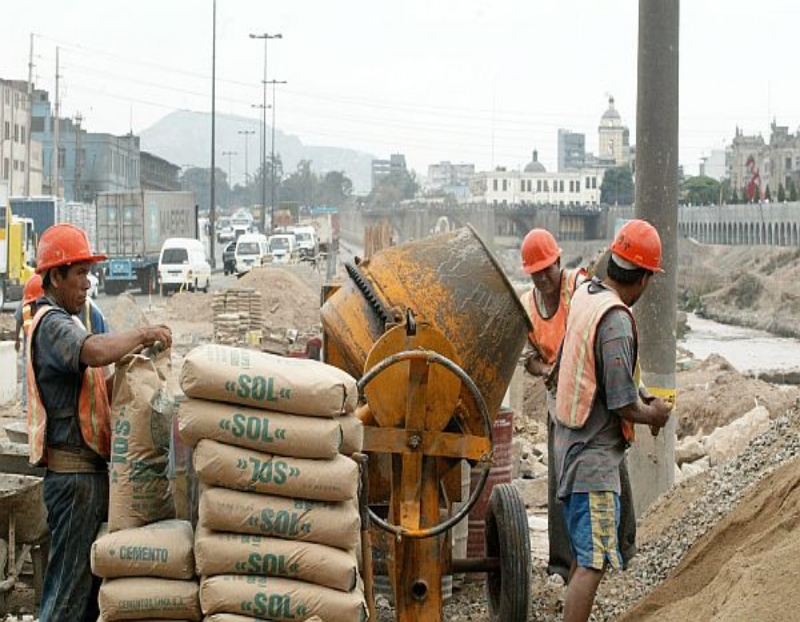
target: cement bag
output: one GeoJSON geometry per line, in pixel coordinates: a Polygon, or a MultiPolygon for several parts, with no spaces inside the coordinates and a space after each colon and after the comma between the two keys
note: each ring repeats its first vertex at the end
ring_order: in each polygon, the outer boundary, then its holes
{"type": "Polygon", "coordinates": [[[206,614],[221,613],[234,613],[265,618],[275,621],[290,621],[294,622],[318,615],[328,622],[357,622],[367,620],[368,614],[362,590],[357,589],[347,593],[288,579],[256,576],[230,575],[219,575],[205,578],[201,583],[200,592],[201,607],[206,614]]]}
{"type": "Polygon", "coordinates": [[[111,441],[109,511],[108,527],[110,532],[141,526],[164,519],[175,517],[175,508],[168,477],[170,437],[172,422],[176,408],[172,393],[166,386],[170,371],[170,350],[160,352],[154,359],[144,355],[132,355],[117,364],[111,413],[111,441]]]}
{"type": "Polygon", "coordinates": [[[176,579],[192,579],[194,575],[193,530],[189,522],[177,520],[165,520],[142,527],[122,530],[112,533],[101,531],[91,548],[91,568],[94,575],[104,578],[143,576],[176,579]]]}
{"type": "Polygon", "coordinates": [[[338,453],[342,440],[342,430],[336,419],[322,419],[283,414],[245,407],[195,399],[186,399],[179,404],[178,416],[181,441],[194,446],[202,439],[210,439],[231,445],[249,448],[263,452],[295,457],[327,459],[334,457],[338,453]]]}
{"type": "Polygon", "coordinates": [[[275,538],[233,533],[219,533],[200,528],[197,534],[195,545],[197,575],[204,576],[227,574],[246,574],[290,578],[343,591],[350,591],[357,585],[357,564],[354,554],[320,544],[292,541],[275,538]]]}
{"type": "Polygon", "coordinates": [[[180,376],[180,387],[190,397],[240,404],[274,411],[320,417],[335,417],[354,410],[357,400],[356,380],[340,369],[315,360],[285,357],[222,345],[206,344],[190,350],[184,361],[180,376]]]}
{"type": "Polygon", "coordinates": [[[321,501],[340,501],[356,498],[360,479],[358,465],[350,458],[340,455],[328,460],[318,460],[278,456],[224,444],[211,440],[201,440],[195,448],[194,457],[194,466],[200,480],[205,484],[239,490],[321,501]]]}
{"type": "Polygon", "coordinates": [[[161,618],[170,619],[184,619],[199,622],[202,618],[198,596],[198,585],[196,581],[182,581],[159,578],[137,577],[109,579],[104,580],[99,591],[99,604],[101,621],[108,622],[119,620],[127,620],[161,618]]]}
{"type": "Polygon", "coordinates": [[[360,540],[360,518],[357,508],[350,502],[327,503],[242,492],[220,488],[206,488],[200,496],[198,526],[215,531],[267,536],[296,541],[316,543],[352,551],[360,540]]]}
{"type": "Polygon", "coordinates": [[[364,426],[360,419],[354,414],[350,414],[339,417],[338,421],[342,430],[342,440],[340,453],[348,456],[362,451],[363,447],[364,426]]]}

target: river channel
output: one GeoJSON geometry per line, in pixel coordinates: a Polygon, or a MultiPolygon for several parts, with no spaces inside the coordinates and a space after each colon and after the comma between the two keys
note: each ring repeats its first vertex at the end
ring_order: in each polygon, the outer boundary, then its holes
{"type": "Polygon", "coordinates": [[[709,354],[716,353],[723,357],[741,373],[756,374],[767,371],[792,371],[800,370],[800,341],[795,339],[779,337],[763,331],[722,324],[690,314],[687,319],[690,330],[677,344],[692,353],[698,360],[705,359],[709,354]]]}

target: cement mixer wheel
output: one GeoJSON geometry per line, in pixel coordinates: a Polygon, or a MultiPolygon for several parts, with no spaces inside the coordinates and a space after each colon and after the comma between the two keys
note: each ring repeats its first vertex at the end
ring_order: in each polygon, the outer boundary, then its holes
{"type": "Polygon", "coordinates": [[[485,522],[485,536],[486,556],[500,558],[500,571],[487,573],[487,595],[491,622],[526,622],[529,616],[531,559],[527,512],[516,488],[510,484],[498,484],[492,491],[487,507],[485,522]]]}

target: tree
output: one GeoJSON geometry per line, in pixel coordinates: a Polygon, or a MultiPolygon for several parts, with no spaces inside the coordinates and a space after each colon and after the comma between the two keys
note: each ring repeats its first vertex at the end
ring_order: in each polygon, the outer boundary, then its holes
{"type": "Polygon", "coordinates": [[[737,189],[734,189],[730,200],[731,204],[737,204],[740,202],[738,194],[736,190],[737,189]]]}
{"type": "Polygon", "coordinates": [[[786,201],[786,193],[782,183],[779,183],[777,199],[779,203],[782,203],[786,201]]]}
{"type": "Polygon", "coordinates": [[[626,166],[606,169],[601,186],[601,203],[611,205],[632,205],[634,200],[634,184],[632,172],[630,168],[626,166]]]}
{"type": "Polygon", "coordinates": [[[767,184],[764,195],[764,199],[768,202],[771,202],[771,194],[769,186],[767,184]]]}
{"type": "Polygon", "coordinates": [[[712,205],[718,202],[720,195],[720,183],[714,179],[704,175],[690,177],[684,182],[682,194],[686,202],[695,205],[712,205]]]}
{"type": "Polygon", "coordinates": [[[793,202],[797,201],[798,197],[797,189],[794,180],[790,179],[789,188],[789,200],[793,202]]]}
{"type": "MultiPolygon", "coordinates": [[[[195,195],[195,200],[202,210],[208,210],[210,207],[210,168],[191,167],[184,172],[181,178],[181,186],[182,190],[192,191],[195,195]]],[[[227,204],[227,198],[230,190],[228,186],[226,174],[218,167],[215,170],[215,201],[218,206],[227,204]]]]}
{"type": "Polygon", "coordinates": [[[367,204],[373,207],[385,208],[394,206],[402,201],[414,198],[418,190],[419,186],[417,182],[415,173],[404,170],[392,172],[384,177],[380,178],[367,197],[367,204]]]}

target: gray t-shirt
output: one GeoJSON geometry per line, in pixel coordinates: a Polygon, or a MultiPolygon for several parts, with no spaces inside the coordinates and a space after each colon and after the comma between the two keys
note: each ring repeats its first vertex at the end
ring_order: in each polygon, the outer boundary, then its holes
{"type": "MultiPolygon", "coordinates": [[[[583,428],[573,429],[560,425],[555,425],[554,444],[559,498],[564,498],[575,492],[620,491],[619,466],[627,446],[621,429],[620,418],[616,410],[633,403],[638,399],[638,388],[633,378],[635,345],[632,321],[627,312],[616,308],[609,311],[600,322],[595,337],[595,363],[598,388],[589,418],[583,428]]],[[[592,282],[589,292],[596,291],[601,285],[592,282]]]]}

